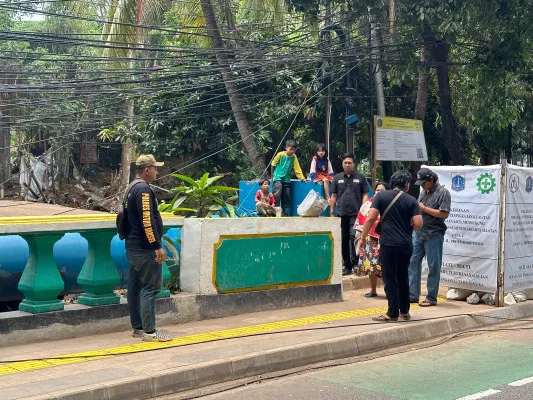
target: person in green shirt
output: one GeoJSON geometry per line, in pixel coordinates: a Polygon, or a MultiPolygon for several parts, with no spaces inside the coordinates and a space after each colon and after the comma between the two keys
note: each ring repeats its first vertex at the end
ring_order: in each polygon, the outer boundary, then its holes
{"type": "Polygon", "coordinates": [[[292,200],[291,199],[291,171],[294,171],[295,175],[302,181],[305,181],[305,177],[302,172],[297,156],[295,154],[297,147],[296,142],[292,140],[287,140],[286,144],[285,151],[279,152],[274,158],[271,164],[271,174],[273,178],[273,193],[275,200],[275,205],[282,208],[287,215],[291,215],[292,200]]]}

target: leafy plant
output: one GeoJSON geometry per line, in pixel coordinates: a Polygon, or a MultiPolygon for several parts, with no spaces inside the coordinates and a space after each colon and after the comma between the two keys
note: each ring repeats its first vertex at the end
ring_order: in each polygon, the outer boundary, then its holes
{"type": "MultiPolygon", "coordinates": [[[[165,281],[165,286],[170,290],[172,294],[179,292],[180,286],[180,254],[178,250],[171,239],[165,235],[163,237],[163,244],[166,250],[172,254],[172,257],[166,259],[166,263],[170,273],[170,277],[166,283],[165,281]]],[[[177,239],[177,243],[181,244],[181,239],[177,239]]]]}
{"type": "Polygon", "coordinates": [[[223,176],[217,176],[209,177],[209,173],[205,173],[200,179],[196,180],[190,177],[179,174],[173,174],[173,176],[185,182],[185,185],[176,187],[171,190],[177,193],[170,203],[162,203],[159,207],[160,212],[171,212],[178,215],[194,215],[203,218],[208,218],[218,213],[221,216],[236,217],[235,209],[231,202],[237,200],[237,195],[226,197],[228,193],[235,192],[240,189],[226,186],[220,186],[212,185],[223,176]]]}

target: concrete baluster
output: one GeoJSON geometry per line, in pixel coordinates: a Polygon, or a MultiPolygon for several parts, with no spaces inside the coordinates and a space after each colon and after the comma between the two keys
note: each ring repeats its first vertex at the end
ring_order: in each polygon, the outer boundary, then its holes
{"type": "Polygon", "coordinates": [[[169,269],[166,263],[167,262],[163,262],[162,267],[162,277],[163,285],[162,290],[158,293],[156,297],[159,298],[170,297],[171,293],[170,291],[166,286],[166,285],[169,281],[171,276],[170,273],[169,269]]]}
{"type": "Polygon", "coordinates": [[[100,230],[98,231],[87,231],[81,232],[82,236],[86,238],[88,242],[88,253],[87,258],[77,280],[78,284],[83,288],[84,292],[78,298],[78,303],[94,306],[113,304],[118,304],[120,301],[120,297],[114,294],[113,290],[119,286],[120,282],[119,275],[111,257],[110,248],[110,242],[115,234],[115,230],[100,230]]]}
{"type": "Polygon", "coordinates": [[[54,243],[58,241],[63,234],[54,232],[41,232],[34,235],[23,235],[29,246],[29,258],[18,284],[18,289],[25,297],[19,306],[19,310],[34,313],[39,313],[60,310],[64,310],[64,304],[56,298],[64,289],[64,282],[55,263],[53,255],[53,249],[54,243]]]}

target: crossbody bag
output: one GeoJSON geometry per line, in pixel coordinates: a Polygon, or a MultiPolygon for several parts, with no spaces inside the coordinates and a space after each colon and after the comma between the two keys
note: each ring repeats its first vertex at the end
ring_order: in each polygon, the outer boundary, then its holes
{"type": "Polygon", "coordinates": [[[374,228],[374,232],[378,234],[379,236],[381,233],[382,225],[382,221],[383,221],[387,214],[387,213],[394,204],[399,198],[403,192],[401,190],[395,197],[385,210],[383,214],[380,218],[380,220],[376,225],[374,228]]]}

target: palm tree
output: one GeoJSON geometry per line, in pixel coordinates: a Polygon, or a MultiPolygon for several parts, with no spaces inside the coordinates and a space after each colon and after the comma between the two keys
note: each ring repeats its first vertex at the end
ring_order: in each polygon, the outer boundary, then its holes
{"type": "MultiPolygon", "coordinates": [[[[128,58],[132,59],[135,57],[137,48],[148,40],[149,36],[149,29],[141,26],[151,26],[159,24],[162,20],[165,11],[170,7],[171,0],[110,0],[107,11],[107,20],[113,22],[104,24],[102,35],[102,39],[108,42],[117,41],[123,42],[129,44],[129,49],[121,48],[108,48],[104,50],[104,56],[120,58],[128,58]]],[[[132,156],[133,144],[131,139],[126,139],[122,144],[120,176],[120,189],[124,189],[128,185],[130,176],[130,165],[132,161],[132,156]]],[[[130,99],[127,103],[127,118],[129,121],[129,128],[133,130],[134,106],[134,100],[130,99]]],[[[133,70],[135,66],[134,60],[130,60],[130,62],[122,66],[133,70]]]]}
{"type": "Polygon", "coordinates": [[[231,76],[231,71],[229,66],[228,51],[225,47],[215,16],[213,5],[211,0],[201,0],[201,6],[209,36],[212,42],[216,55],[217,61],[220,67],[223,80],[226,88],[230,103],[240,135],[246,151],[251,161],[252,165],[259,177],[267,172],[262,154],[258,151],[254,136],[249,125],[237,87],[231,76]]]}

